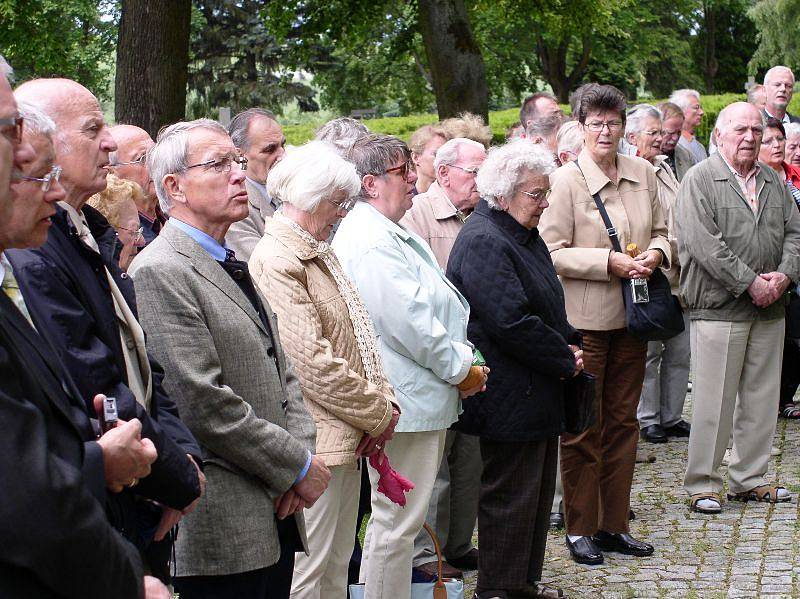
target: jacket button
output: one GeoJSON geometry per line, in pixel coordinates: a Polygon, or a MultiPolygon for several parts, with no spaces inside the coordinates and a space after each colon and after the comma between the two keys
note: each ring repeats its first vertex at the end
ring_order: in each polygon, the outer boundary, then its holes
{"type": "Polygon", "coordinates": [[[274,357],[275,352],[273,347],[269,347],[267,350],[267,353],[269,357],[274,357]]]}
{"type": "Polygon", "coordinates": [[[128,349],[134,349],[136,346],[135,341],[131,339],[128,339],[126,342],[128,349]]]}
{"type": "Polygon", "coordinates": [[[244,277],[244,271],[242,270],[237,270],[233,271],[232,275],[235,280],[242,280],[244,277]]]}
{"type": "Polygon", "coordinates": [[[126,272],[122,272],[120,276],[124,280],[128,278],[128,274],[126,272]]]}

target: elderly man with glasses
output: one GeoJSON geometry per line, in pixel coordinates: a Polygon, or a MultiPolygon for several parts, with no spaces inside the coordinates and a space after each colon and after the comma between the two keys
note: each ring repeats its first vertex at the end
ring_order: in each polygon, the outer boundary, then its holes
{"type": "MultiPolygon", "coordinates": [[[[17,98],[38,108],[55,122],[56,162],[63,168],[60,179],[67,196],[58,203],[47,240],[40,248],[11,250],[8,254],[34,324],[55,349],[85,399],[100,393],[116,398],[120,419],[138,418],[142,423],[142,436],[151,440],[159,454],[148,477],[129,483],[130,489],[109,499],[115,506],[113,524],[146,555],[151,570],[166,581],[169,577],[170,531],[185,512],[191,511],[202,493],[203,477],[199,467],[203,457],[197,442],[178,416],[176,407],[162,387],[163,369],[149,356],[143,331],[137,319],[137,307],[130,278],[120,270],[116,256],[120,245],[114,230],[100,213],[85,203],[89,198],[106,187],[108,153],[117,149],[106,128],[97,99],[82,85],[67,79],[37,79],[21,85],[15,92],[17,98]]],[[[95,411],[89,399],[87,409],[95,411]]]]}
{"type": "Polygon", "coordinates": [[[138,216],[145,245],[149,243],[157,236],[164,224],[164,218],[158,208],[158,203],[153,184],[146,163],[147,151],[154,146],[153,140],[145,130],[133,125],[121,124],[109,128],[109,132],[117,146],[117,150],[109,153],[109,171],[121,179],[131,181],[139,185],[144,193],[136,194],[135,201],[138,212],[138,216]]]}
{"type": "Polygon", "coordinates": [[[225,129],[215,121],[202,119],[177,123],[163,130],[147,159],[162,209],[170,217],[162,233],[136,257],[131,267],[144,324],[154,352],[170,374],[166,382],[188,425],[201,442],[208,484],[208,498],[183,521],[176,545],[176,588],[182,599],[207,598],[286,598],[290,593],[295,551],[308,551],[302,510],[313,505],[326,489],[331,475],[321,458],[315,455],[315,425],[303,402],[299,382],[279,340],[276,316],[254,284],[247,266],[224,243],[231,224],[248,216],[249,204],[244,184],[246,161],[240,157],[225,129]]]}

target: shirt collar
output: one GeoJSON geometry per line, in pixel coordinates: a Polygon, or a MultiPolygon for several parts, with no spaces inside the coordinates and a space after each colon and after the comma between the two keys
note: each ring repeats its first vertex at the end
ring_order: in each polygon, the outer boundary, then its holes
{"type": "Polygon", "coordinates": [[[759,173],[761,169],[760,165],[757,160],[754,165],[746,175],[743,178],[726,159],[722,152],[718,152],[719,156],[730,171],[734,176],[745,180],[746,181],[755,176],[759,173]]]}
{"type": "Polygon", "coordinates": [[[281,203],[275,200],[271,197],[267,191],[266,185],[248,177],[246,177],[247,181],[261,191],[268,200],[273,209],[276,210],[279,208],[281,203]]]}
{"type": "Polygon", "coordinates": [[[226,258],[226,248],[220,244],[212,237],[203,231],[174,217],[170,217],[168,222],[180,229],[195,241],[213,258],[218,261],[224,261],[226,258]]]}
{"type": "Polygon", "coordinates": [[[392,221],[384,215],[376,208],[367,202],[359,199],[354,207],[352,212],[356,214],[363,214],[369,218],[379,222],[384,227],[391,232],[406,240],[411,237],[410,233],[400,225],[392,221]]]}
{"type": "Polygon", "coordinates": [[[438,183],[438,181],[434,181],[426,194],[427,198],[430,203],[434,218],[438,220],[445,220],[454,217],[460,218],[462,224],[466,219],[467,215],[462,211],[454,206],[444,190],[438,183]]]}
{"type": "Polygon", "coordinates": [[[81,213],[76,210],[73,206],[69,204],[65,201],[60,201],[56,203],[66,211],[69,220],[75,229],[79,234],[82,230],[84,221],[84,218],[81,213]]]}
{"type": "MultiPolygon", "coordinates": [[[[579,154],[577,161],[584,176],[589,192],[593,195],[597,193],[612,181],[610,180],[600,168],[592,159],[585,147],[579,154]]],[[[639,178],[632,163],[635,158],[631,158],[623,155],[617,154],[617,171],[619,180],[626,179],[634,183],[639,183],[639,178]]]]}
{"type": "MultiPolygon", "coordinates": [[[[790,123],[791,121],[788,112],[785,112],[783,118],[777,120],[781,120],[782,124],[786,125],[790,123]]],[[[767,116],[768,117],[774,118],[778,119],[774,115],[770,114],[768,110],[765,107],[764,112],[767,116]]]]}

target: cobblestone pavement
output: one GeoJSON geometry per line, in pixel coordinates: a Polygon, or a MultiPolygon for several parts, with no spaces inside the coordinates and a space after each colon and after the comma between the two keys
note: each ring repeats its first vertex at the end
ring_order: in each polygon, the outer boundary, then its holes
{"type": "MultiPolygon", "coordinates": [[[[722,513],[714,516],[691,513],[688,508],[688,498],[682,486],[688,444],[686,439],[671,440],[668,444],[645,444],[641,445],[658,457],[653,464],[637,464],[631,496],[631,506],[638,516],[631,524],[631,532],[636,537],[651,542],[656,548],[652,558],[638,558],[606,553],[605,564],[592,567],[578,565],[571,560],[562,534],[550,533],[543,577],[544,582],[562,588],[570,598],[735,598],[800,597],[800,526],[798,522],[798,496],[800,492],[800,422],[779,419],[774,444],[782,450],[782,455],[771,458],[767,481],[780,482],[792,492],[792,503],[774,504],[724,502],[722,513]]],[[[477,573],[471,572],[466,577],[466,599],[472,598],[477,573]]]]}

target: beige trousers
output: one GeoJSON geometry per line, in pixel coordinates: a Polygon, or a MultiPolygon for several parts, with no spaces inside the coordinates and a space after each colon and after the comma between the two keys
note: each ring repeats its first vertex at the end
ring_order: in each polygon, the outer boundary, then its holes
{"type": "Polygon", "coordinates": [[[446,430],[396,433],[393,438],[385,447],[385,452],[393,468],[414,483],[415,488],[406,494],[407,504],[403,507],[391,502],[385,495],[377,492],[378,474],[370,467],[369,472],[372,489],[371,499],[372,513],[367,526],[360,575],[360,581],[365,583],[365,599],[397,599],[409,597],[411,592],[411,570],[415,538],[423,525],[444,449],[446,430]]]}
{"type": "Polygon", "coordinates": [[[331,477],[328,488],[312,507],[304,511],[309,550],[309,555],[299,552],[295,554],[295,564],[291,590],[291,599],[347,599],[348,564],[353,550],[353,540],[356,528],[361,473],[354,464],[330,467],[331,477]]]}
{"type": "Polygon", "coordinates": [[[728,472],[730,493],[743,492],[764,484],[776,422],[776,414],[779,398],[785,320],[735,322],[727,321],[693,320],[691,328],[693,407],[687,469],[683,485],[690,495],[705,492],[721,493],[723,482],[719,469],[732,432],[732,449],[728,472]]]}

